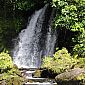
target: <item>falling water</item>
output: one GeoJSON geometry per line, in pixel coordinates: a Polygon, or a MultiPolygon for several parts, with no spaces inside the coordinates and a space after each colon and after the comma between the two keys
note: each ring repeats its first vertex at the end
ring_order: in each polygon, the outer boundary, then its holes
{"type": "Polygon", "coordinates": [[[54,32],[52,32],[50,24],[53,22],[51,22],[52,20],[53,14],[51,14],[51,18],[47,21],[49,21],[48,29],[47,27],[48,31],[44,39],[45,39],[43,45],[41,45],[42,41],[41,43],[40,41],[42,37],[43,40],[42,35],[43,24],[45,20],[45,14],[47,10],[48,6],[49,5],[45,5],[43,8],[37,11],[33,14],[29,23],[27,26],[27,28],[21,31],[21,33],[19,35],[18,39],[18,43],[15,44],[15,47],[13,51],[13,59],[15,64],[19,67],[30,67],[28,68],[40,67],[41,63],[41,59],[42,55],[45,56],[46,55],[52,55],[53,51],[54,53],[54,48],[56,41],[56,31],[54,32]],[[46,54],[43,55],[43,50],[45,53],[46,51],[46,54]],[[42,48],[44,47],[45,48],[44,51],[42,48]]]}
{"type": "Polygon", "coordinates": [[[52,25],[55,13],[55,9],[53,9],[50,17],[48,30],[47,34],[46,43],[46,48],[45,52],[46,50],[46,55],[44,56],[49,56],[47,55],[53,56],[53,54],[55,50],[55,46],[57,39],[57,32],[54,28],[54,30],[52,29],[52,25]]]}

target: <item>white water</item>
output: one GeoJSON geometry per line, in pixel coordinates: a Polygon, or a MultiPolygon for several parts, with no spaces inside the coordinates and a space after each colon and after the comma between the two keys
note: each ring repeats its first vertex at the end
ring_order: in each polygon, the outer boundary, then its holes
{"type": "Polygon", "coordinates": [[[47,34],[46,43],[46,51],[45,49],[46,53],[46,56],[51,55],[49,56],[53,56],[54,51],[57,38],[57,34],[56,30],[53,30],[51,25],[52,25],[53,20],[54,18],[54,14],[55,10],[53,9],[51,14],[49,22],[49,26],[47,34]]]}
{"type": "MultiPolygon", "coordinates": [[[[41,63],[41,59],[42,55],[43,51],[42,53],[43,50],[40,48],[43,48],[39,46],[41,46],[40,43],[41,43],[40,41],[42,34],[42,27],[45,17],[44,18],[46,10],[48,6],[49,5],[45,5],[44,8],[43,8],[38,11],[37,11],[33,14],[31,19],[28,25],[27,24],[27,28],[21,31],[21,33],[20,33],[18,38],[19,38],[18,42],[19,43],[15,44],[15,47],[13,51],[13,57],[14,63],[19,67],[29,68],[27,67],[32,68],[40,67],[41,63]]],[[[54,48],[56,40],[55,31],[53,34],[51,28],[51,27],[49,24],[49,33],[48,31],[46,37],[47,37],[46,41],[43,46],[45,46],[44,52],[45,50],[46,54],[46,55],[50,55],[54,52],[54,48]]],[[[48,23],[50,24],[52,23],[48,23]]]]}

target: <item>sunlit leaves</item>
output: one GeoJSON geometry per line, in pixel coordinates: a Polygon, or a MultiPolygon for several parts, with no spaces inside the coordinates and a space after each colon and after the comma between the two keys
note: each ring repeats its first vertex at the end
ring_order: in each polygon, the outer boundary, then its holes
{"type": "MultiPolygon", "coordinates": [[[[81,57],[85,57],[85,31],[83,31],[80,35],[79,37],[78,35],[78,40],[77,38],[78,44],[77,43],[73,49],[74,53],[75,54],[77,54],[81,57]]],[[[75,43],[75,40],[74,41],[75,43]]]]}
{"type": "Polygon", "coordinates": [[[59,9],[57,10],[60,11],[59,14],[58,13],[56,17],[58,18],[55,18],[55,27],[63,27],[67,29],[71,29],[70,30],[72,29],[72,31],[83,31],[80,29],[84,28],[84,25],[80,25],[84,23],[83,22],[85,21],[85,16],[84,18],[85,11],[83,7],[84,7],[83,3],[84,5],[84,1],[82,0],[78,1],[80,0],[69,1],[71,0],[53,0],[53,5],[57,6],[55,7],[59,9]],[[77,25],[78,23],[79,25],[77,25]],[[76,4],[77,3],[79,4],[76,4]]]}
{"type": "Polygon", "coordinates": [[[57,11],[57,16],[56,16],[54,21],[55,27],[56,28],[64,29],[62,28],[67,29],[68,29],[73,32],[77,32],[80,34],[78,35],[74,35],[76,36],[75,39],[74,39],[77,44],[75,45],[73,51],[78,54],[84,56],[85,56],[85,49],[84,51],[85,47],[85,43],[84,45],[85,41],[84,43],[85,37],[84,38],[85,34],[85,0],[52,0],[53,2],[53,6],[56,7],[57,11]]]}
{"type": "Polygon", "coordinates": [[[8,53],[3,52],[1,53],[0,54],[0,72],[1,76],[0,77],[0,82],[1,80],[0,85],[1,83],[2,82],[4,82],[2,81],[6,82],[7,85],[13,85],[11,84],[18,85],[22,85],[23,81],[26,80],[22,77],[21,73],[18,68],[14,65],[11,57],[8,53]]]}
{"type": "Polygon", "coordinates": [[[53,58],[51,57],[47,57],[43,59],[43,62],[42,67],[49,69],[55,72],[56,73],[60,73],[68,70],[72,68],[73,65],[77,64],[78,60],[77,61],[76,57],[74,58],[70,55],[66,49],[66,48],[61,49],[63,50],[59,50],[56,52],[55,53],[53,56],[53,58]]]}
{"type": "Polygon", "coordinates": [[[0,54],[0,69],[2,70],[6,69],[11,68],[13,67],[13,63],[11,57],[10,58],[9,54],[3,52],[1,53],[0,54]]]}

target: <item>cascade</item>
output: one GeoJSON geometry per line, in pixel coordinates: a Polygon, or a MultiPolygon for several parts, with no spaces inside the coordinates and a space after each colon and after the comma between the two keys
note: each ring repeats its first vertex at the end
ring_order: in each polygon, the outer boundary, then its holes
{"type": "Polygon", "coordinates": [[[35,12],[32,16],[29,22],[29,25],[28,23],[26,29],[23,29],[19,34],[17,42],[16,41],[15,46],[13,50],[13,60],[15,64],[19,67],[28,68],[35,68],[40,67],[43,55],[44,56],[46,56],[51,55],[51,57],[54,52],[54,50],[57,38],[57,33],[56,31],[52,31],[51,26],[53,18],[54,13],[54,9],[50,14],[48,13],[49,9],[48,10],[49,6],[47,3],[43,8],[37,11],[35,11],[35,12]]]}
{"type": "Polygon", "coordinates": [[[53,54],[55,50],[55,45],[58,45],[56,44],[57,38],[57,32],[54,28],[54,30],[52,29],[52,25],[55,13],[55,9],[53,9],[50,17],[48,30],[46,39],[45,43],[46,41],[46,51],[45,49],[46,55],[44,56],[49,56],[47,55],[53,56],[53,54]]]}

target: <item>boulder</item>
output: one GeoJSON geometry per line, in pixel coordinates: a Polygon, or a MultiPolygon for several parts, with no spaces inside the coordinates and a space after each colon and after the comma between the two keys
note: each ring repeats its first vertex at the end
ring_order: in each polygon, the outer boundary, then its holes
{"type": "Polygon", "coordinates": [[[60,74],[55,77],[55,80],[58,81],[58,80],[63,81],[67,81],[71,80],[75,78],[81,74],[84,73],[85,75],[85,69],[79,68],[75,68],[71,70],[60,74]]]}

